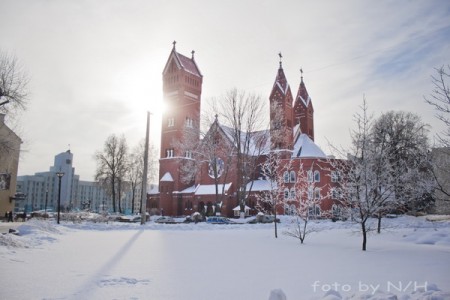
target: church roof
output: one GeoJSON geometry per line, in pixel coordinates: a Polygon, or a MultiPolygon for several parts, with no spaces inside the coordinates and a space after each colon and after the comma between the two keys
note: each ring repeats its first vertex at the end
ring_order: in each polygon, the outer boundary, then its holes
{"type": "Polygon", "coordinates": [[[173,182],[174,180],[172,176],[169,172],[166,172],[162,177],[160,180],[161,181],[169,182],[173,182]]]}
{"type": "Polygon", "coordinates": [[[296,141],[294,145],[293,156],[293,157],[306,158],[327,158],[327,157],[317,144],[314,143],[307,134],[300,134],[296,141]]]}
{"type": "MultiPolygon", "coordinates": [[[[215,184],[210,184],[212,185],[198,185],[195,192],[195,195],[215,195],[216,193],[216,188],[215,184]]],[[[218,190],[219,194],[221,194],[223,189],[224,190],[226,194],[227,192],[230,188],[232,184],[233,183],[229,183],[224,185],[222,184],[218,184],[218,190]]]]}
{"type": "Polygon", "coordinates": [[[269,180],[263,179],[260,179],[247,183],[246,190],[249,191],[251,187],[251,192],[266,191],[277,188],[277,184],[276,182],[272,182],[272,184],[269,180]]]}
{"type": "MultiPolygon", "coordinates": [[[[270,130],[262,130],[260,131],[255,131],[248,134],[245,132],[240,132],[240,137],[242,145],[248,145],[247,153],[248,155],[257,156],[266,153],[270,151],[270,130]],[[248,139],[248,144],[246,142],[248,139]]],[[[234,135],[234,129],[230,127],[218,123],[218,125],[222,130],[233,145],[236,146],[234,135]]]]}
{"type": "Polygon", "coordinates": [[[285,95],[287,94],[289,87],[286,77],[283,70],[281,66],[280,67],[278,70],[276,78],[274,83],[273,90],[278,89],[279,89],[282,94],[285,95]]]}
{"type": "Polygon", "coordinates": [[[176,56],[178,59],[182,68],[186,71],[197,76],[202,77],[202,75],[194,59],[195,58],[189,58],[175,51],[176,56]]]}
{"type": "Polygon", "coordinates": [[[183,55],[177,52],[175,46],[175,42],[172,50],[170,54],[163,72],[164,75],[167,71],[167,69],[171,63],[172,60],[174,60],[178,68],[182,69],[187,72],[197,76],[202,77],[200,70],[197,65],[194,58],[194,51],[192,51],[192,57],[190,58],[183,55]]]}
{"type": "Polygon", "coordinates": [[[307,107],[311,104],[312,106],[311,99],[308,93],[305,85],[303,80],[303,76],[302,76],[295,102],[295,104],[300,103],[301,103],[306,107],[307,107]]]}

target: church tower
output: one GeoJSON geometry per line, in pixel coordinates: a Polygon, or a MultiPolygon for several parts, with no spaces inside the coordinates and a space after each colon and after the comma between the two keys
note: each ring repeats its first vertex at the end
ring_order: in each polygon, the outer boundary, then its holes
{"type": "MultiPolygon", "coordinates": [[[[159,183],[160,201],[160,206],[164,213],[173,215],[177,213],[178,208],[174,193],[184,189],[191,183],[185,183],[182,179],[182,174],[180,168],[184,160],[192,158],[192,152],[188,149],[182,143],[184,137],[189,128],[198,128],[200,121],[200,114],[202,83],[203,76],[200,71],[194,58],[194,50],[190,58],[181,54],[176,51],[176,43],[174,40],[172,50],[163,71],[163,96],[166,109],[162,116],[159,183]]],[[[196,138],[191,138],[190,143],[194,144],[199,141],[191,141],[196,138]]]]}
{"type": "Polygon", "coordinates": [[[271,149],[292,149],[293,141],[293,112],[292,107],[293,99],[290,87],[288,83],[282,67],[282,56],[280,52],[279,56],[280,58],[279,66],[273,87],[269,98],[270,102],[270,121],[271,143],[271,149]]]}
{"type": "Polygon", "coordinates": [[[314,111],[311,99],[308,93],[305,85],[303,79],[303,71],[304,70],[300,69],[301,75],[301,80],[298,91],[295,101],[294,106],[294,117],[295,125],[299,125],[301,133],[307,134],[314,142],[314,111]]]}

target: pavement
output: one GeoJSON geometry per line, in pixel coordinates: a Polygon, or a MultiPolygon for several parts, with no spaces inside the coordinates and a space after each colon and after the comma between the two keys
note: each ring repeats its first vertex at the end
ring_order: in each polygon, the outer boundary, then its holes
{"type": "Polygon", "coordinates": [[[0,222],[0,234],[9,233],[9,229],[13,229],[17,230],[18,227],[24,223],[22,222],[0,222]]]}

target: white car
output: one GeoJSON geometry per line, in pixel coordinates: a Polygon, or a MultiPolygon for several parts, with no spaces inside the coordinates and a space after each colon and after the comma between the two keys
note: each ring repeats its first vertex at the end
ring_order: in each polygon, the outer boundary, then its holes
{"type": "Polygon", "coordinates": [[[123,215],[125,216],[120,216],[118,219],[119,222],[129,222],[127,223],[136,222],[140,222],[141,220],[141,215],[123,215]]]}
{"type": "Polygon", "coordinates": [[[172,224],[176,223],[175,219],[174,219],[171,217],[166,216],[162,216],[155,220],[155,223],[166,224],[172,224]]]}

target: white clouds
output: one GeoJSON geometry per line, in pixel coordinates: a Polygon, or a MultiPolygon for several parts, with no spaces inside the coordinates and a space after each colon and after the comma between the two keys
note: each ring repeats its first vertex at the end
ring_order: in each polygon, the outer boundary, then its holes
{"type": "MultiPolygon", "coordinates": [[[[450,5],[445,1],[385,1],[373,2],[351,1],[244,1],[120,1],[20,1],[2,0],[0,12],[0,32],[2,47],[14,52],[29,71],[32,79],[30,106],[23,119],[24,139],[31,139],[30,152],[19,165],[20,174],[28,174],[47,169],[55,154],[65,150],[68,143],[72,145],[76,163],[76,171],[84,178],[90,178],[96,168],[91,155],[101,148],[109,133],[125,134],[131,146],[144,136],[145,113],[162,95],[161,73],[175,38],[179,52],[188,55],[192,49],[196,50],[196,59],[204,75],[203,98],[218,96],[228,89],[236,87],[268,97],[278,66],[278,51],[283,52],[283,67],[295,95],[300,79],[299,68],[303,67],[306,85],[313,100],[316,116],[316,140],[325,149],[325,136],[335,143],[349,143],[348,133],[353,117],[365,94],[373,111],[377,113],[391,109],[409,110],[421,114],[425,122],[436,125],[431,108],[424,104],[422,97],[431,91],[430,76],[434,68],[450,62],[450,5]],[[48,158],[35,160],[36,156],[48,158]]],[[[152,130],[157,139],[160,122],[155,115],[152,130]]]]}

